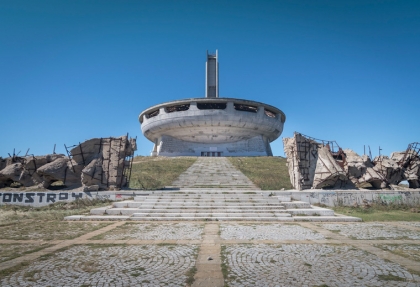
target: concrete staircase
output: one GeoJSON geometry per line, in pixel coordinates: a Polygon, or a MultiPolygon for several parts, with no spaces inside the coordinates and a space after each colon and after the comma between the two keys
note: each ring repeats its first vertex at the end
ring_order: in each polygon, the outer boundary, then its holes
{"type": "Polygon", "coordinates": [[[83,215],[67,216],[65,220],[122,220],[145,221],[183,221],[187,220],[208,221],[279,221],[283,222],[298,221],[362,221],[358,218],[338,215],[329,209],[313,206],[306,202],[291,200],[291,193],[282,191],[261,191],[243,174],[234,168],[226,158],[200,158],[174,182],[169,189],[157,191],[142,191],[131,200],[115,202],[110,206],[92,209],[87,217],[83,215]]]}
{"type": "Polygon", "coordinates": [[[173,192],[158,191],[136,197],[132,200],[117,202],[110,206],[92,209],[89,216],[68,216],[65,220],[121,220],[144,221],[189,221],[193,220],[200,221],[312,221],[360,221],[359,218],[335,215],[333,210],[314,206],[302,201],[291,201],[291,195],[274,196],[271,192],[253,191],[232,191],[228,192],[207,190],[189,190],[173,192]]]}

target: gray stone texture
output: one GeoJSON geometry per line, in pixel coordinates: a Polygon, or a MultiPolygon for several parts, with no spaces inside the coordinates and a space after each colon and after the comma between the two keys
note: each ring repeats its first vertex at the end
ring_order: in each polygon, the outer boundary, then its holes
{"type": "Polygon", "coordinates": [[[305,189],[329,187],[344,184],[347,180],[346,173],[333,157],[328,146],[318,143],[315,141],[305,137],[299,133],[295,133],[293,138],[283,138],[284,150],[287,156],[287,162],[291,182],[294,187],[299,190],[305,189]]]}
{"type": "Polygon", "coordinates": [[[397,189],[402,189],[397,185],[404,180],[408,180],[410,188],[420,188],[420,168],[419,143],[411,143],[405,152],[395,152],[389,157],[382,155],[374,158],[373,161],[366,155],[361,156],[349,149],[343,150],[339,147],[337,151],[331,150],[330,144],[334,144],[334,142],[326,141],[318,142],[299,133],[295,133],[293,138],[283,138],[284,150],[287,156],[287,164],[291,182],[296,190],[329,188],[338,189],[352,189],[370,187],[378,189],[388,188],[397,189]]]}
{"type": "Polygon", "coordinates": [[[42,156],[31,156],[19,157],[15,156],[4,159],[0,159],[0,177],[0,188],[16,181],[26,187],[33,186],[37,186],[47,188],[54,182],[61,181],[68,187],[78,187],[83,185],[86,191],[91,191],[113,189],[118,189],[125,185],[127,180],[123,173],[125,168],[129,167],[129,162],[125,159],[133,155],[136,148],[136,139],[128,139],[128,135],[116,138],[97,138],[89,140],[78,145],[70,151],[72,158],[70,159],[62,154],[53,154],[42,156]]]}

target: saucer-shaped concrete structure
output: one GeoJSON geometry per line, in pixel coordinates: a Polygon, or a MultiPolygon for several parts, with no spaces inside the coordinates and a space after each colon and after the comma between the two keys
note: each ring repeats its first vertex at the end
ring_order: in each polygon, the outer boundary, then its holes
{"type": "Polygon", "coordinates": [[[206,98],[193,98],[168,102],[153,106],[142,112],[139,116],[142,133],[155,144],[151,155],[158,156],[272,156],[270,143],[281,135],[286,117],[284,113],[275,107],[259,102],[241,99],[225,98],[218,98],[218,68],[217,56],[208,55],[206,79],[206,98]]]}

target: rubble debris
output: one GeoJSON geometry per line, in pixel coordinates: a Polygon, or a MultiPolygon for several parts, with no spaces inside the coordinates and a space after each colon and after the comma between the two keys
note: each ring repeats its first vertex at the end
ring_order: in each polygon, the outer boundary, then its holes
{"type": "Polygon", "coordinates": [[[410,188],[420,188],[420,143],[415,142],[410,144],[409,144],[405,152],[395,152],[391,154],[391,158],[403,169],[404,173],[404,179],[408,181],[410,188]]]}
{"type": "Polygon", "coordinates": [[[299,190],[315,188],[321,188],[339,186],[343,185],[347,180],[346,174],[342,167],[335,160],[331,151],[330,143],[319,143],[314,140],[299,133],[295,133],[293,138],[283,138],[285,152],[287,156],[287,164],[289,169],[289,173],[292,184],[295,188],[299,190]]]}
{"type": "Polygon", "coordinates": [[[6,159],[6,167],[0,170],[0,186],[7,186],[14,182],[17,182],[26,187],[37,185],[43,183],[43,179],[37,172],[37,168],[42,166],[56,159],[64,156],[65,155],[54,154],[56,155],[36,156],[31,156],[19,157],[13,156],[6,159]]]}
{"type": "Polygon", "coordinates": [[[386,184],[383,176],[375,170],[374,165],[370,159],[368,155],[359,156],[357,153],[350,149],[343,150],[346,159],[345,170],[347,175],[350,181],[357,187],[364,187],[366,183],[369,183],[372,187],[377,188],[385,188],[386,184]]]}
{"type": "Polygon", "coordinates": [[[84,190],[89,191],[120,189],[128,184],[131,173],[132,160],[136,149],[136,139],[129,138],[128,135],[115,138],[111,137],[107,138],[96,138],[88,140],[72,147],[70,151],[66,148],[68,156],[61,154],[51,154],[43,156],[36,156],[32,155],[23,157],[19,157],[14,154],[8,158],[0,158],[0,187],[9,186],[15,182],[27,187],[34,186],[49,188],[53,182],[61,181],[68,187],[73,188],[83,186],[84,190]]]}
{"type": "Polygon", "coordinates": [[[397,185],[402,181],[404,180],[404,171],[393,159],[388,157],[388,156],[381,155],[374,158],[373,163],[375,164],[374,169],[376,171],[383,176],[386,183],[388,185],[392,184],[393,185],[397,185]]]}
{"type": "Polygon", "coordinates": [[[67,186],[77,187],[80,186],[80,173],[74,172],[71,168],[70,163],[69,165],[70,160],[64,157],[60,157],[52,162],[44,165],[37,169],[37,173],[43,178],[42,185],[44,188],[48,188],[52,183],[57,181],[61,181],[67,186]]]}
{"type": "Polygon", "coordinates": [[[77,166],[83,166],[81,173],[82,183],[84,187],[93,186],[97,186],[101,189],[117,189],[127,185],[127,174],[124,172],[131,168],[131,161],[128,159],[133,156],[136,149],[136,139],[129,139],[128,136],[123,136],[118,138],[95,138],[78,145],[71,150],[72,159],[76,162],[77,166]]]}
{"type": "Polygon", "coordinates": [[[420,188],[420,143],[411,143],[405,152],[393,152],[390,157],[381,155],[377,157],[372,161],[368,155],[360,156],[351,149],[342,150],[335,141],[318,140],[295,132],[294,138],[283,138],[284,148],[287,158],[287,164],[292,185],[298,190],[324,188],[330,187],[335,188],[361,188],[369,186],[377,189],[390,188],[399,188],[398,184],[407,179],[410,188],[420,188]]]}

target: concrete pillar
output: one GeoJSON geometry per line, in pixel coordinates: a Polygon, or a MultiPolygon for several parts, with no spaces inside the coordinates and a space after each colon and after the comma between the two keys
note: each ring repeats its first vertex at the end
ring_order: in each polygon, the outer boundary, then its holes
{"type": "Polygon", "coordinates": [[[227,102],[226,111],[229,112],[233,112],[234,110],[234,103],[232,102],[227,102]]]}
{"type": "Polygon", "coordinates": [[[197,106],[197,102],[191,102],[190,105],[189,110],[193,111],[198,110],[197,106]]]}

